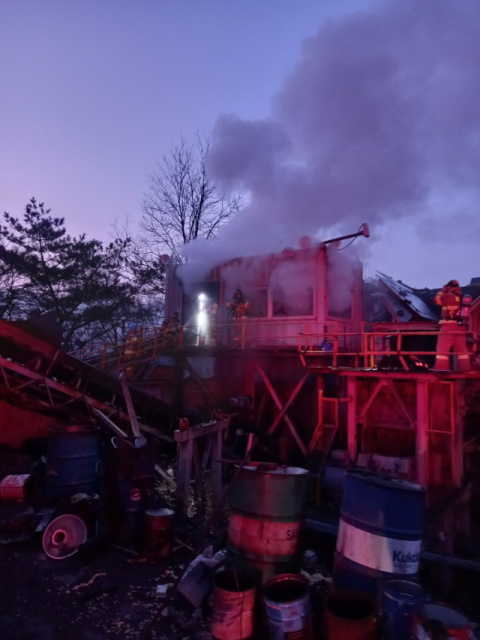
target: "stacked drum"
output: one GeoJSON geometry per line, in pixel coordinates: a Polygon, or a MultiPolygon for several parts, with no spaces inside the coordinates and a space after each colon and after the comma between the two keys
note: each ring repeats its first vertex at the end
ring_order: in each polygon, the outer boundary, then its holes
{"type": "Polygon", "coordinates": [[[300,537],[303,526],[303,517],[307,487],[308,473],[305,469],[290,467],[281,467],[263,470],[262,466],[252,466],[242,468],[232,491],[230,503],[232,512],[230,518],[228,534],[228,549],[231,557],[237,564],[260,574],[263,582],[278,574],[295,572],[299,567],[299,547],[300,537]]]}

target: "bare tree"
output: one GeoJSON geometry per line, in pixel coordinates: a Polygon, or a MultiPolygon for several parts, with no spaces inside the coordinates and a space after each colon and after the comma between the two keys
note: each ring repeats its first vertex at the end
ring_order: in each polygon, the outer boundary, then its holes
{"type": "Polygon", "coordinates": [[[215,183],[207,175],[207,159],[211,143],[209,139],[198,135],[195,143],[189,144],[182,138],[179,145],[173,147],[168,155],[163,155],[163,163],[158,163],[156,171],[148,176],[150,185],[142,204],[143,215],[141,226],[147,242],[156,251],[168,251],[175,262],[183,262],[180,251],[181,247],[198,238],[214,238],[220,229],[239,208],[241,199],[238,195],[226,196],[220,193],[215,183]]]}

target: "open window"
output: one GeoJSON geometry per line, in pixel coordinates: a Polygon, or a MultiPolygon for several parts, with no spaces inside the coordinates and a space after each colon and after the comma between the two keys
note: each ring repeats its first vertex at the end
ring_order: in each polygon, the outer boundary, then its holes
{"type": "Polygon", "coordinates": [[[272,300],[272,317],[297,317],[314,316],[315,264],[312,259],[307,260],[297,254],[296,256],[278,263],[271,273],[270,280],[270,289],[272,300]]]}

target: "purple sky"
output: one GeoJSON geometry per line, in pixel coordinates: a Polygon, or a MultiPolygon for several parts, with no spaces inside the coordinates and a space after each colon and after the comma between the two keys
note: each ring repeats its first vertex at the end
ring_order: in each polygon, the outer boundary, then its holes
{"type": "MultiPolygon", "coordinates": [[[[161,0],[5,1],[0,4],[0,209],[19,216],[32,195],[46,203],[55,215],[66,217],[68,231],[107,238],[114,219],[128,214],[134,225],[140,219],[140,203],[148,185],[146,176],[181,135],[191,140],[197,128],[209,133],[224,113],[245,124],[272,121],[286,130],[298,155],[290,154],[288,162],[307,161],[312,169],[308,184],[297,174],[287,197],[287,217],[298,201],[306,212],[320,195],[319,220],[335,209],[337,226],[346,232],[354,231],[363,220],[370,223],[373,238],[368,241],[367,274],[378,269],[411,284],[434,286],[456,276],[463,283],[480,274],[478,252],[480,171],[478,165],[480,89],[468,73],[480,64],[475,38],[480,43],[479,21],[470,30],[468,17],[448,14],[456,0],[436,0],[436,17],[384,11],[387,1],[365,17],[350,14],[373,4],[366,0],[161,0]],[[351,117],[358,111],[349,104],[350,85],[352,97],[364,92],[367,100],[377,100],[371,112],[396,126],[399,140],[412,133],[408,124],[432,153],[412,156],[409,145],[399,145],[401,174],[370,202],[367,191],[359,189],[363,179],[351,166],[365,165],[364,152],[355,148],[349,156],[340,151],[361,138],[364,119],[351,117]],[[349,201],[340,182],[337,193],[313,174],[325,177],[323,149],[328,149],[328,162],[351,186],[349,201]],[[442,187],[429,193],[428,207],[419,208],[416,164],[442,187]],[[418,118],[410,89],[426,86],[417,106],[426,113],[418,118]],[[438,105],[428,97],[431,90],[447,97],[438,105]],[[468,138],[473,150],[467,158],[461,142],[468,138]],[[388,64],[398,64],[401,73],[393,75],[388,64]],[[405,119],[396,112],[406,102],[405,119]],[[383,96],[382,76],[390,83],[383,96]],[[351,126],[349,131],[341,120],[342,112],[351,126]],[[445,155],[450,162],[430,162],[445,155]],[[392,198],[392,190],[402,191],[402,197],[392,198]],[[358,59],[358,67],[352,70],[351,62],[358,59]],[[380,56],[371,55],[375,45],[380,56]],[[425,127],[430,122],[435,135],[425,127]]],[[[264,180],[258,193],[263,211],[276,210],[276,188],[269,190],[264,180]]],[[[386,163],[384,176],[397,169],[388,136],[387,157],[372,153],[372,166],[386,163]]],[[[229,179],[244,178],[237,166],[229,179]]],[[[409,0],[398,0],[397,6],[410,4],[409,0]]]]}

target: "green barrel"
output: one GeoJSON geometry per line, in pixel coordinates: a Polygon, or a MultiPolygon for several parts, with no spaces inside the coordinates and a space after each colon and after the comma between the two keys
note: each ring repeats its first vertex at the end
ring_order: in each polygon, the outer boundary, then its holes
{"type": "Polygon", "coordinates": [[[231,510],[228,532],[228,548],[230,556],[240,566],[260,574],[262,580],[266,581],[278,574],[295,572],[299,567],[300,540],[303,527],[303,518],[308,479],[308,472],[304,469],[292,467],[281,467],[264,471],[261,466],[246,466],[241,471],[232,491],[230,502],[231,510]]]}

